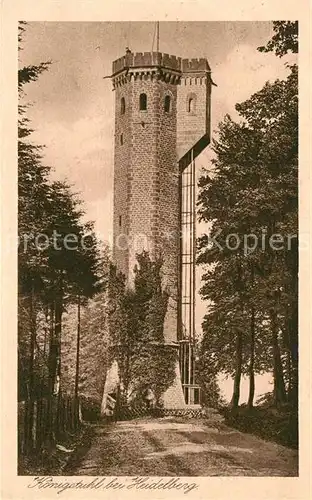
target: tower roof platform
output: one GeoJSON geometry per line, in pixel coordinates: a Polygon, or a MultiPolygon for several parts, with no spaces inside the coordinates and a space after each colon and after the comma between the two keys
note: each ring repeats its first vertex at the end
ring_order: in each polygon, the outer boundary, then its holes
{"type": "Polygon", "coordinates": [[[113,60],[112,71],[112,77],[123,71],[130,68],[135,68],[160,67],[173,70],[181,73],[181,74],[189,72],[201,72],[210,73],[211,70],[208,62],[206,58],[183,59],[174,55],[170,55],[166,53],[156,52],[135,52],[137,53],[128,52],[123,56],[114,61],[113,60]]]}

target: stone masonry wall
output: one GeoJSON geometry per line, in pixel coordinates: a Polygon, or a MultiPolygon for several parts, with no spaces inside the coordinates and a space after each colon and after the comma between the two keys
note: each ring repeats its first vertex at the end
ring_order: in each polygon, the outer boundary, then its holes
{"type": "Polygon", "coordinates": [[[177,123],[177,86],[160,80],[138,78],[117,88],[115,102],[115,161],[114,184],[114,257],[119,270],[123,272],[131,284],[133,277],[133,270],[136,263],[136,255],[144,249],[149,251],[152,258],[163,257],[163,282],[170,295],[167,315],[165,321],[165,337],[168,342],[177,341],[178,222],[178,169],[176,147],[177,123]],[[140,110],[139,102],[141,92],[147,94],[147,111],[140,110]],[[165,112],[164,103],[166,95],[170,95],[170,112],[165,112]],[[120,109],[122,96],[125,100],[125,113],[121,114],[120,109]],[[122,133],[123,144],[119,141],[122,133]]]}
{"type": "Polygon", "coordinates": [[[133,238],[129,251],[129,274],[131,282],[133,268],[136,262],[136,254],[145,249],[149,251],[152,258],[163,257],[163,283],[170,295],[167,315],[165,321],[165,338],[167,342],[177,341],[177,263],[178,249],[177,245],[178,209],[178,172],[176,150],[176,108],[177,86],[156,79],[150,80],[135,80],[132,84],[131,106],[132,112],[132,148],[130,170],[129,213],[129,232],[133,238]],[[143,91],[147,96],[147,110],[142,112],[139,108],[139,96],[143,91]],[[170,95],[171,103],[170,111],[165,113],[164,106],[165,95],[170,95]]]}
{"type": "Polygon", "coordinates": [[[159,180],[159,192],[157,192],[157,200],[159,204],[156,225],[158,229],[159,239],[159,250],[164,259],[163,270],[164,277],[163,282],[169,293],[169,299],[167,312],[164,327],[165,338],[167,342],[177,342],[177,314],[178,250],[179,226],[179,198],[178,167],[176,147],[177,121],[177,85],[173,85],[169,83],[159,82],[159,114],[157,128],[158,139],[157,146],[157,165],[159,180]],[[170,96],[170,109],[167,113],[164,108],[165,96],[170,96]]]}
{"type": "Polygon", "coordinates": [[[211,85],[209,76],[198,75],[189,73],[182,76],[178,91],[178,102],[177,125],[177,147],[179,159],[188,151],[205,135],[210,133],[210,87],[211,85]],[[188,111],[189,98],[193,98],[194,107],[194,111],[188,111]]]}
{"type": "Polygon", "coordinates": [[[131,82],[132,129],[131,140],[132,155],[131,157],[130,174],[129,215],[129,230],[132,239],[129,251],[129,277],[131,283],[133,275],[133,269],[136,263],[136,254],[141,252],[144,249],[149,251],[152,258],[155,258],[155,221],[157,218],[157,202],[156,198],[158,174],[156,162],[157,144],[156,125],[158,106],[157,86],[156,82],[137,79],[131,82]],[[141,92],[147,94],[147,110],[140,110],[139,101],[141,92]]]}
{"type": "Polygon", "coordinates": [[[132,142],[132,131],[131,86],[129,82],[123,86],[116,89],[115,94],[115,136],[114,159],[114,208],[113,223],[114,245],[113,251],[114,259],[118,265],[118,269],[127,276],[129,256],[128,248],[129,226],[129,212],[128,207],[129,201],[130,173],[132,142]],[[125,113],[121,115],[121,99],[125,98],[125,113]],[[123,143],[121,145],[121,135],[123,143]]]}

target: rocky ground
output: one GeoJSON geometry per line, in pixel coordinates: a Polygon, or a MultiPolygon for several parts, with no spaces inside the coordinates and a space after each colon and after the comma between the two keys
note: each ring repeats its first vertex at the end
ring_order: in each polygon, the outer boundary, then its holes
{"type": "Polygon", "coordinates": [[[63,474],[69,475],[112,476],[252,476],[298,476],[298,452],[274,443],[265,441],[255,436],[237,431],[221,423],[204,419],[192,419],[188,420],[170,417],[163,418],[143,418],[130,421],[105,424],[94,424],[90,447],[73,456],[63,474]]]}

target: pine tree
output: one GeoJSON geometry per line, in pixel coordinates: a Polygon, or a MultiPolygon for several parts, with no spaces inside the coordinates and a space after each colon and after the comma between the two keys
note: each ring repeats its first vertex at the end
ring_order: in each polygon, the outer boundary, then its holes
{"type": "MultiPolygon", "coordinates": [[[[36,81],[42,72],[48,69],[50,62],[20,68],[18,72],[18,84],[20,97],[18,131],[18,224],[19,246],[18,253],[19,283],[19,333],[18,346],[19,368],[19,396],[26,399],[25,425],[26,447],[30,452],[32,445],[32,432],[34,420],[35,401],[46,395],[49,399],[49,406],[46,433],[49,439],[53,439],[53,400],[61,373],[61,356],[62,320],[64,309],[68,304],[77,302],[77,297],[85,298],[90,297],[102,288],[102,271],[100,267],[99,250],[92,224],[82,222],[83,211],[81,207],[81,202],[66,183],[49,180],[50,168],[43,164],[42,147],[33,144],[30,137],[32,132],[27,114],[27,105],[22,103],[25,97],[25,85],[36,81]]],[[[19,25],[19,41],[21,44],[25,22],[19,25]]]]}

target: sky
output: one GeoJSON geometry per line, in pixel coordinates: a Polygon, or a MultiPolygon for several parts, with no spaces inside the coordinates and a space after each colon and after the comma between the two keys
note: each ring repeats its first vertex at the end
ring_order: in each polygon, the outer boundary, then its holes
{"type": "MultiPolygon", "coordinates": [[[[44,162],[53,168],[53,177],[57,179],[67,179],[84,202],[87,220],[93,220],[97,232],[103,241],[112,242],[114,104],[114,95],[110,79],[103,79],[111,74],[112,61],[124,55],[127,45],[134,52],[152,51],[155,26],[155,22],[34,22],[27,25],[19,55],[20,65],[38,64],[44,61],[53,61],[48,71],[42,74],[38,80],[27,85],[25,100],[32,105],[27,112],[35,132],[31,135],[33,142],[44,145],[44,162]]],[[[285,58],[281,59],[270,53],[260,53],[256,47],[266,44],[272,35],[272,22],[200,22],[160,22],[160,51],[186,58],[207,57],[212,71],[212,78],[217,86],[212,88],[212,135],[216,136],[217,125],[227,113],[236,118],[235,104],[249,98],[251,94],[261,89],[266,81],[273,81],[286,76],[285,58]]],[[[209,165],[212,153],[208,147],[196,161],[197,172],[209,165]]],[[[198,296],[196,308],[196,320],[198,331],[207,306],[198,296]]],[[[256,379],[256,395],[268,391],[268,377],[264,376],[256,379]]],[[[222,386],[226,397],[230,397],[231,385],[226,381],[222,386]]],[[[245,381],[242,388],[242,401],[246,399],[248,387],[245,381]]],[[[198,234],[206,230],[202,223],[198,228],[198,234]]],[[[201,272],[199,268],[197,283],[199,289],[201,272]]]]}

